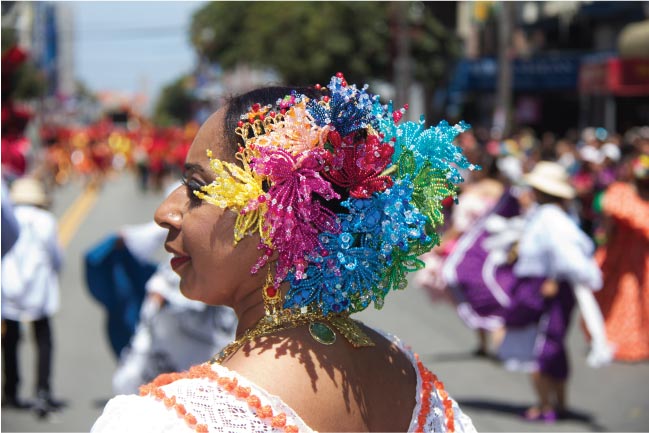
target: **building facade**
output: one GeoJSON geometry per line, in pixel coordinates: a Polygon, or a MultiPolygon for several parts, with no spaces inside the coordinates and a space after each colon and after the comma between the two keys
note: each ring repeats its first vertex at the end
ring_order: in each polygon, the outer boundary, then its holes
{"type": "Polygon", "coordinates": [[[7,2],[3,2],[2,19],[2,28],[13,29],[18,46],[27,52],[30,58],[46,78],[46,95],[65,99],[74,95],[76,88],[76,84],[74,61],[74,18],[71,5],[64,2],[7,2]]]}
{"type": "Polygon", "coordinates": [[[591,126],[600,126],[612,131],[621,131],[634,126],[649,124],[649,54],[647,50],[649,37],[644,29],[649,25],[649,2],[626,2],[604,1],[589,2],[561,1],[533,2],[512,2],[510,18],[511,30],[506,44],[502,44],[502,15],[504,8],[502,2],[463,2],[459,4],[457,30],[464,43],[465,51],[463,59],[459,62],[449,89],[450,100],[455,110],[478,125],[489,126],[493,123],[493,107],[497,105],[497,83],[502,64],[497,58],[504,51],[511,69],[511,118],[514,127],[530,127],[536,130],[563,133],[570,129],[591,126]]]}

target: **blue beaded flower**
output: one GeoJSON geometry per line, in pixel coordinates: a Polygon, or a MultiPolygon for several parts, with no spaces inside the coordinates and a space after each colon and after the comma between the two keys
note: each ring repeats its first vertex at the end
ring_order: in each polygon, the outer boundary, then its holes
{"type": "Polygon", "coordinates": [[[331,312],[338,313],[344,311],[354,312],[365,309],[374,298],[372,290],[380,281],[382,264],[379,258],[377,251],[364,245],[354,246],[355,240],[350,232],[344,232],[338,235],[323,233],[320,238],[321,243],[327,248],[329,254],[313,256],[310,265],[307,269],[305,279],[296,279],[293,273],[289,275],[290,288],[285,297],[285,308],[301,307],[313,304],[326,315],[331,312]]]}
{"type": "Polygon", "coordinates": [[[366,84],[360,91],[355,85],[348,85],[342,76],[334,76],[327,87],[330,92],[328,107],[319,103],[314,100],[309,101],[307,106],[317,125],[321,126],[330,125],[343,137],[355,131],[366,128],[374,122],[374,117],[372,114],[372,109],[374,102],[371,97],[366,91],[368,87],[366,84]]]}

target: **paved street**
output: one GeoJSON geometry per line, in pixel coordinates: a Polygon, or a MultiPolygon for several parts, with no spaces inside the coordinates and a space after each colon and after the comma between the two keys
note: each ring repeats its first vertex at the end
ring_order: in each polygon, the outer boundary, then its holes
{"type": "MultiPolygon", "coordinates": [[[[517,413],[534,402],[531,387],[526,376],[507,372],[494,362],[469,356],[475,344],[475,337],[459,320],[448,305],[432,305],[422,291],[412,288],[403,292],[390,294],[383,312],[367,311],[358,316],[362,321],[398,335],[412,346],[426,364],[445,384],[451,394],[472,418],[479,431],[649,431],[649,363],[635,364],[616,364],[600,370],[590,369],[585,362],[587,347],[575,313],[569,340],[572,374],[568,387],[569,401],[575,415],[573,419],[551,425],[531,424],[522,421],[517,413]]],[[[68,408],[44,421],[38,421],[32,413],[2,410],[2,432],[57,431],[61,432],[88,431],[111,395],[111,378],[116,362],[109,348],[104,328],[104,313],[87,292],[83,272],[83,252],[105,236],[125,224],[148,222],[161,198],[160,194],[142,194],[136,191],[134,178],[129,175],[123,175],[106,183],[97,200],[72,237],[66,249],[66,266],[62,278],[62,308],[54,319],[55,357],[53,388],[55,396],[68,400],[68,408]]],[[[23,397],[30,397],[33,386],[33,352],[30,335],[25,332],[21,347],[23,381],[21,390],[23,397]]],[[[82,192],[81,185],[73,184],[56,191],[54,209],[57,216],[62,216],[82,192]]]]}

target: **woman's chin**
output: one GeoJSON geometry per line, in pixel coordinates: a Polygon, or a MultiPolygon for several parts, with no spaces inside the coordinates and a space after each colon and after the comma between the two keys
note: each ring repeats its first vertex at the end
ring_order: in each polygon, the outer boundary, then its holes
{"type": "Polygon", "coordinates": [[[198,301],[208,305],[223,305],[223,303],[217,300],[213,299],[213,288],[203,289],[192,283],[186,279],[181,279],[179,288],[182,295],[189,300],[198,301]]]}
{"type": "Polygon", "coordinates": [[[181,294],[187,299],[201,301],[197,295],[198,295],[198,291],[194,289],[193,285],[188,283],[185,278],[181,278],[180,284],[179,286],[181,294]]]}

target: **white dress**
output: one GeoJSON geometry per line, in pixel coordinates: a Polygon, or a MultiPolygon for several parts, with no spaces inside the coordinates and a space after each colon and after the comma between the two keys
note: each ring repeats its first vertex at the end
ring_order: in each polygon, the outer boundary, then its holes
{"type": "MultiPolygon", "coordinates": [[[[593,257],[594,245],[590,239],[560,207],[555,204],[544,204],[536,207],[527,215],[519,243],[518,258],[513,270],[517,277],[541,277],[569,281],[582,316],[591,338],[591,349],[587,358],[588,364],[592,367],[605,366],[611,362],[614,351],[605,334],[603,319],[592,292],[602,289],[602,277],[600,269],[593,257]]],[[[509,329],[499,349],[499,355],[508,369],[530,372],[536,370],[535,358],[542,349],[549,318],[544,314],[538,322],[525,327],[509,329]]]]}
{"type": "Polygon", "coordinates": [[[59,310],[59,285],[58,274],[62,267],[63,255],[58,239],[56,219],[51,212],[29,205],[17,205],[15,209],[15,214],[20,230],[17,242],[2,259],[2,297],[1,302],[2,318],[17,321],[35,321],[52,315],[59,310]]]}
{"type": "MultiPolygon", "coordinates": [[[[237,373],[219,365],[212,365],[210,369],[204,365],[207,370],[216,374],[224,383],[205,377],[180,379],[160,387],[158,393],[164,394],[163,400],[150,394],[145,396],[123,395],[111,399],[106,406],[103,413],[93,426],[91,433],[121,432],[151,433],[204,431],[215,432],[314,432],[297,413],[281,400],[237,373]],[[250,404],[250,396],[256,396],[260,402],[255,407],[269,407],[273,415],[264,417],[260,409],[254,409],[250,404]],[[236,389],[229,391],[225,388],[235,379],[237,387],[250,388],[248,397],[237,395],[236,389]],[[191,414],[189,423],[180,413],[191,414]],[[183,409],[178,409],[179,402],[183,409]]],[[[417,374],[416,403],[408,430],[413,431],[420,429],[426,432],[443,432],[453,430],[459,432],[476,432],[471,419],[461,411],[458,405],[439,386],[433,386],[431,392],[426,392],[424,384],[431,381],[429,372],[422,370],[423,366],[412,352],[398,338],[389,336],[410,359],[417,374]],[[453,414],[453,424],[449,427],[449,421],[445,415],[445,402],[453,414]],[[419,425],[420,419],[424,425],[419,425]]]]}
{"type": "Polygon", "coordinates": [[[556,204],[546,204],[536,207],[528,216],[518,248],[518,259],[514,267],[514,273],[520,277],[546,277],[568,280],[572,285],[581,284],[598,291],[602,285],[601,271],[592,256],[594,251],[593,243],[566,214],[556,204]]]}

